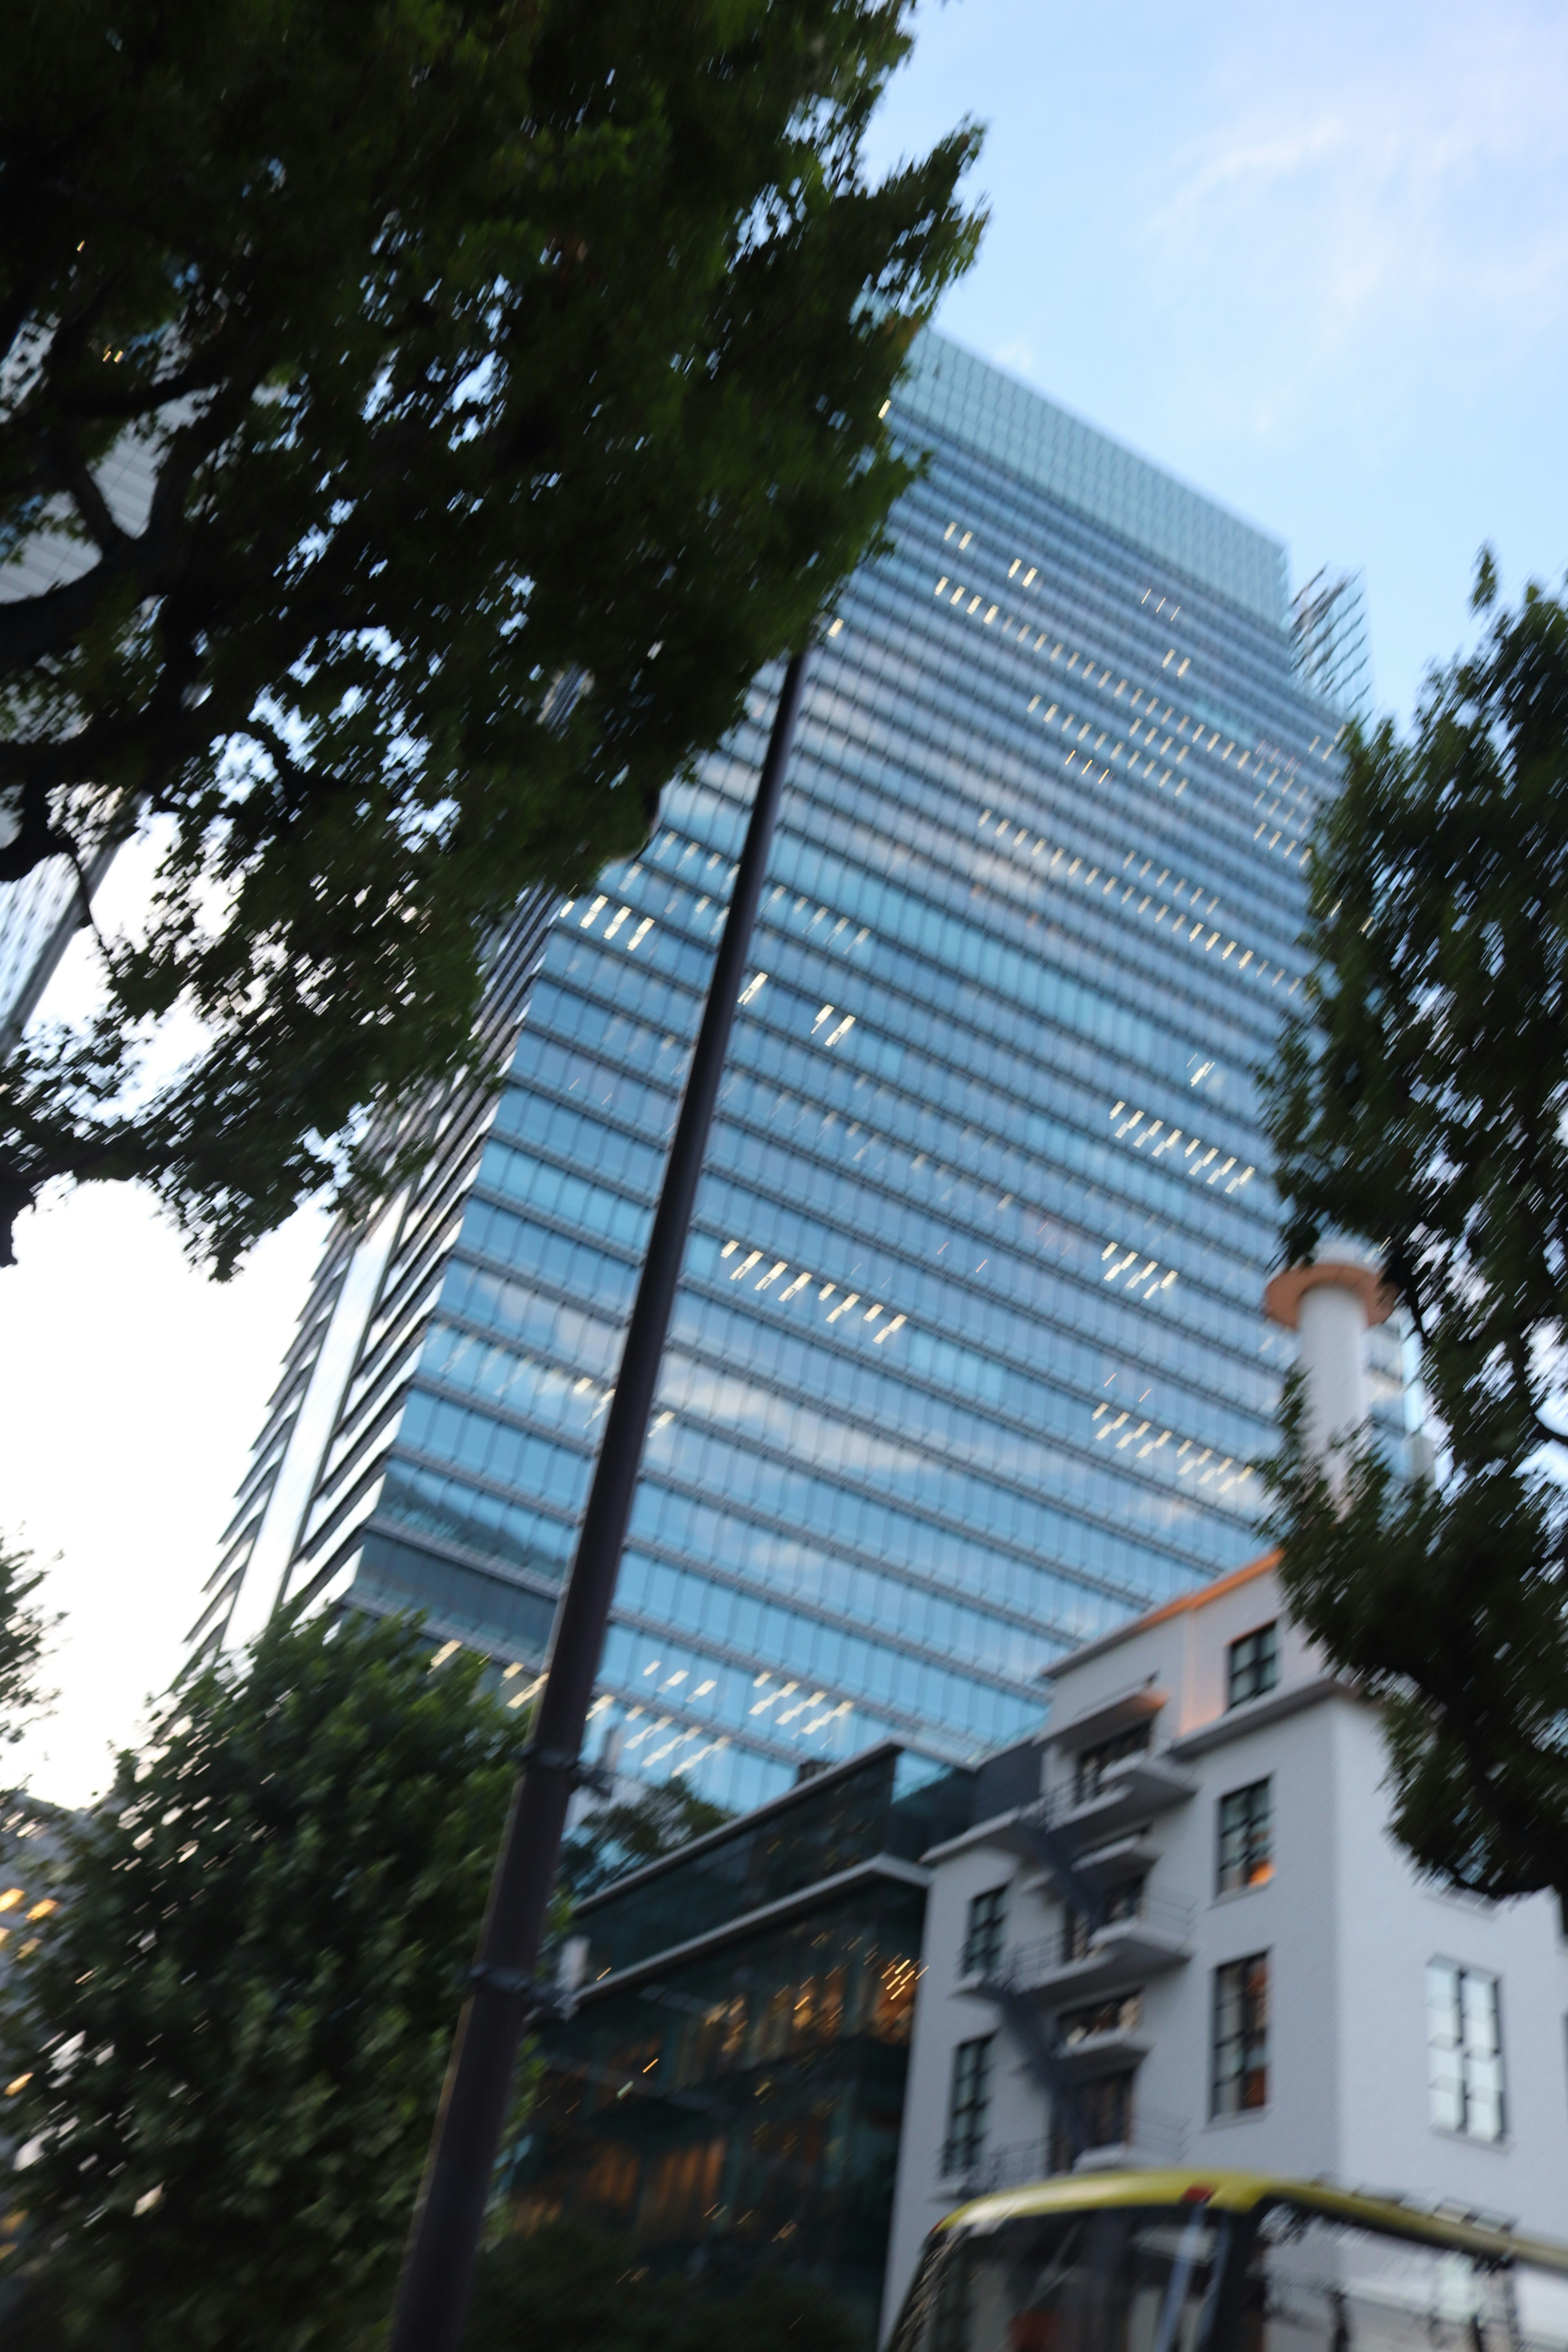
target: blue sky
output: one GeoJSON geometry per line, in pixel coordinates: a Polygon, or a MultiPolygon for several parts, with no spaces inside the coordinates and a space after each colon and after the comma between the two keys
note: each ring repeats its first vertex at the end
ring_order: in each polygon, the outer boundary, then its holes
{"type": "Polygon", "coordinates": [[[989,126],[976,182],[993,216],[978,268],[949,299],[939,323],[960,340],[1285,539],[1296,585],[1322,564],[1365,569],[1378,701],[1406,717],[1427,664],[1462,642],[1476,549],[1493,538],[1510,590],[1531,573],[1558,583],[1568,562],[1568,11],[1556,5],[1320,0],[1311,9],[1104,0],[1068,8],[1050,0],[924,0],[915,57],[885,111],[882,157],[917,149],[965,112],[989,126]]]}
{"type": "MultiPolygon", "coordinates": [[[[1558,5],[1320,1],[1312,9],[1040,0],[924,0],[916,54],[877,128],[880,158],[917,150],[966,112],[990,125],[976,181],[994,214],[978,268],[949,300],[940,323],[961,340],[1287,540],[1295,583],[1323,564],[1365,568],[1378,701],[1405,718],[1427,662],[1462,642],[1476,549],[1492,538],[1510,593],[1530,573],[1558,582],[1568,561],[1568,10],[1558,5]]],[[[102,1783],[110,1744],[132,1736],[144,1696],[173,1672],[319,1249],[322,1221],[304,1213],[223,1290],[188,1270],[174,1237],[136,1193],[86,1191],[21,1222],[21,1268],[0,1277],[0,1427],[6,1433],[0,1523],[60,1559],[51,1586],[71,1622],[55,1664],[61,1708],[19,1759],[45,1792],[75,1801],[102,1783]]],[[[143,878],[131,859],[116,877],[103,919],[132,910],[143,878]]],[[[88,982],[84,949],[59,988],[79,1001],[88,982]]]]}

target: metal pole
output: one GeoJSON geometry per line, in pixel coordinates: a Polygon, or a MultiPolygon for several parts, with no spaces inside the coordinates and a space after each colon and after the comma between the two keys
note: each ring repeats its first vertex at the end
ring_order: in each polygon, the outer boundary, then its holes
{"type": "Polygon", "coordinates": [[[518,2044],[537,1995],[535,1977],[566,1810],[580,1776],[579,1760],[664,1347],[803,688],[806,656],[802,651],[788,665],[716,961],[549,1667],[496,1866],[468,1999],[459,2018],[401,2279],[387,2352],[457,2352],[467,2314],[474,2262],[508,2105],[518,2044]]]}

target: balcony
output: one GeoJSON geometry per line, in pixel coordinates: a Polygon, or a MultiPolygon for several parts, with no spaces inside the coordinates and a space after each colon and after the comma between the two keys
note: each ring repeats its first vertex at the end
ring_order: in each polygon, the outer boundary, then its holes
{"type": "MultiPolygon", "coordinates": [[[[950,2142],[942,2145],[938,2179],[961,2198],[972,2198],[1024,2187],[1065,2169],[1064,2150],[1052,2134],[1036,2139],[971,2152],[950,2142]]],[[[1188,2133],[1184,2118],[1161,2110],[1142,2108],[1134,2101],[1129,2137],[1084,2150],[1070,2168],[1075,2171],[1169,2168],[1178,2166],[1185,2154],[1188,2133]]]]}
{"type": "Polygon", "coordinates": [[[1123,2141],[1084,2150],[1072,2168],[1077,2171],[1173,2168],[1180,2165],[1186,2152],[1188,2128],[1185,2117],[1163,2110],[1140,2107],[1135,2101],[1130,2137],[1123,2141]]]}
{"type": "Polygon", "coordinates": [[[1146,2056],[1152,2045],[1148,2036],[1137,2028],[1117,2028],[1104,2032],[1085,2034],[1062,2044],[1057,2054],[1063,2071],[1077,2079],[1089,2079],[1107,2073],[1130,2071],[1146,2056]]]}
{"type": "Polygon", "coordinates": [[[1070,1921],[1066,1930],[1009,1948],[1000,1976],[1014,1991],[1060,2007],[1083,2002],[1119,1985],[1136,1983],[1182,1966],[1191,1958],[1194,1905],[1184,1898],[1145,1894],[1129,1913],[1086,1932],[1077,1921],[1070,1921]]]}
{"type": "Polygon", "coordinates": [[[1007,2146],[973,2151],[952,2141],[944,2142],[940,2154],[937,2179],[960,2196],[967,2198],[1024,2186],[1050,2175],[1050,2143],[1045,2137],[1007,2146]]]}
{"type": "Polygon", "coordinates": [[[1198,1785],[1193,1776],[1163,1757],[1145,1752],[1131,1755],[1105,1767],[1096,1790],[1079,1799],[1064,1790],[1047,1801],[1042,1812],[1046,1825],[1077,1849],[1107,1843],[1120,1834],[1191,1801],[1198,1785]]]}
{"type": "Polygon", "coordinates": [[[1077,1856],[1075,1866],[1079,1878],[1108,1893],[1130,1880],[1144,1880],[1159,1857],[1157,1848],[1141,1832],[1133,1832],[1084,1848],[1077,1856]]]}

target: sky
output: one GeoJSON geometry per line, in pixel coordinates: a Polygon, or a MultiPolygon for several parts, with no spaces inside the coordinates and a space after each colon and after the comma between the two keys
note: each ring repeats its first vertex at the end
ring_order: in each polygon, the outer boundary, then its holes
{"type": "MultiPolygon", "coordinates": [[[[1293,586],[1325,567],[1364,571],[1377,704],[1406,722],[1427,665],[1465,642],[1476,551],[1491,540],[1510,595],[1531,575],[1558,583],[1568,562],[1568,462],[1562,423],[1568,367],[1568,12],[1557,3],[1322,0],[1310,12],[1211,0],[923,0],[914,53],[873,131],[877,163],[921,151],[965,114],[988,126],[973,187],[992,215],[980,261],[941,314],[942,330],[1285,540],[1293,586]]],[[[97,1792],[175,1668],[325,1232],[320,1211],[301,1212],[225,1287],[190,1268],[175,1236],[139,1192],[95,1188],[47,1202],[17,1225],[18,1268],[0,1275],[0,1528],[30,1542],[66,1622],[52,1663],[58,1709],[0,1770],[65,1803],[97,1792]]],[[[79,941],[44,1012],[68,1009],[91,991],[90,954],[79,941]]],[[[104,923],[132,915],[145,875],[130,860],[111,882],[104,923]]]]}

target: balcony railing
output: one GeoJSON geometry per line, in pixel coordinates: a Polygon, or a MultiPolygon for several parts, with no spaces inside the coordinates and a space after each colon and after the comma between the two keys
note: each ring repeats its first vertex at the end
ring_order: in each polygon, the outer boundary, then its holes
{"type": "MultiPolygon", "coordinates": [[[[962,2144],[943,2143],[938,2179],[965,2195],[987,2194],[1022,2186],[1068,2168],[1066,2151],[1056,2135],[1047,2134],[1035,2139],[973,2151],[962,2144]]],[[[1152,2168],[1176,2167],[1185,2154],[1189,2128],[1184,2117],[1163,2110],[1142,2107],[1134,2100],[1130,2137],[1112,2146],[1087,2148],[1078,2157],[1075,2169],[1090,2169],[1116,2163],[1152,2168]]]]}
{"type": "Polygon", "coordinates": [[[1187,1802],[1195,1793],[1197,1783],[1192,1773],[1160,1752],[1140,1751],[1106,1765],[1098,1775],[1098,1787],[1080,1795],[1071,1784],[1048,1792],[1030,1812],[1045,1827],[1068,1837],[1077,1845],[1096,1842],[1135,1822],[1148,1819],[1187,1802]]]}
{"type": "Polygon", "coordinates": [[[1043,2138],[973,2152],[963,2144],[943,2143],[938,2178],[969,2194],[980,2194],[1021,2186],[1051,2173],[1049,2139],[1043,2138]]]}
{"type": "Polygon", "coordinates": [[[1098,1962],[1110,1966],[1121,1963],[1146,1969],[1175,1965],[1186,1957],[1196,1912],[1191,1899],[1146,1893],[1127,1915],[1112,1918],[1092,1929],[1075,1917],[1052,1934],[1011,1947],[1004,1957],[999,1977],[1016,1991],[1031,1990],[1048,1982],[1063,1971],[1098,1962]]]}
{"type": "Polygon", "coordinates": [[[1083,2169],[1125,2161],[1134,2166],[1161,2168],[1179,2166],[1186,2151],[1188,2123],[1181,2115],[1142,2105],[1134,2098],[1130,2139],[1112,2147],[1086,2149],[1079,2158],[1075,2168],[1083,2169]]]}

